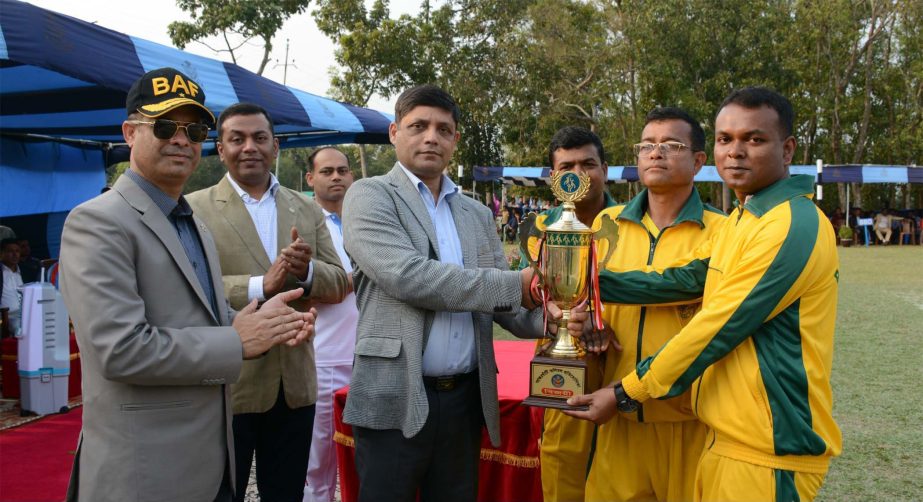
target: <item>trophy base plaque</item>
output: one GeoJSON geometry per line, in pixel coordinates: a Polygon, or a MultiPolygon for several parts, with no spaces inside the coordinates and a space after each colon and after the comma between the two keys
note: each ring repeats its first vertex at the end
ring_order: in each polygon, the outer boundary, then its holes
{"type": "Polygon", "coordinates": [[[586,411],[588,406],[571,406],[566,403],[567,399],[576,395],[582,395],[586,393],[587,373],[587,363],[585,359],[567,359],[542,356],[535,356],[530,364],[530,395],[522,403],[526,405],[547,408],[586,411]]]}

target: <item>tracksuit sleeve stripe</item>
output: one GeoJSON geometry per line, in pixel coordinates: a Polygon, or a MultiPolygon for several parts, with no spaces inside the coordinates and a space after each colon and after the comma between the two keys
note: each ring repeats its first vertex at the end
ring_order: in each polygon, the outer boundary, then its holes
{"type": "Polygon", "coordinates": [[[709,259],[695,259],[684,266],[666,269],[663,273],[634,271],[630,272],[611,272],[606,270],[600,271],[600,293],[603,301],[607,303],[627,304],[657,305],[698,300],[702,295],[709,259]]]}
{"type": "Polygon", "coordinates": [[[625,271],[611,269],[619,264],[610,263],[599,273],[600,293],[603,301],[607,303],[649,305],[660,305],[698,301],[702,296],[713,243],[709,239],[688,255],[677,260],[666,268],[658,269],[648,265],[642,270],[631,270],[625,271]]]}

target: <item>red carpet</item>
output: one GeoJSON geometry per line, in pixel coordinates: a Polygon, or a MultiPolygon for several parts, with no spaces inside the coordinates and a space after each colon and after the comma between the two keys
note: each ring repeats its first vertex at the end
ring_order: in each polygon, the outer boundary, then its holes
{"type": "Polygon", "coordinates": [[[64,500],[81,424],[82,407],[78,407],[65,414],[54,414],[21,426],[0,432],[0,502],[51,502],[64,500]]]}

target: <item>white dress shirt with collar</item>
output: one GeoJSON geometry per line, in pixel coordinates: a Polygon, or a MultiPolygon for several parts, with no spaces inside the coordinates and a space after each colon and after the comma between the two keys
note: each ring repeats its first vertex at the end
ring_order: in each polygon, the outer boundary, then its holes
{"type": "Polygon", "coordinates": [[[0,267],[2,267],[2,296],[0,296],[0,307],[10,308],[10,314],[19,311],[21,307],[20,293],[17,290],[23,286],[23,280],[19,268],[15,272],[4,264],[0,263],[0,267]]]}
{"type": "MultiPolygon", "coordinates": [[[[263,247],[271,263],[275,261],[277,254],[278,233],[277,228],[277,209],[275,197],[280,185],[276,177],[270,173],[270,187],[259,200],[252,197],[238,185],[228,172],[227,177],[234,190],[241,198],[252,220],[263,247]]],[[[248,300],[266,301],[263,289],[263,276],[252,276],[248,284],[248,300]]],[[[309,292],[313,279],[313,259],[309,264],[307,277],[304,282],[298,282],[309,292]]]]}

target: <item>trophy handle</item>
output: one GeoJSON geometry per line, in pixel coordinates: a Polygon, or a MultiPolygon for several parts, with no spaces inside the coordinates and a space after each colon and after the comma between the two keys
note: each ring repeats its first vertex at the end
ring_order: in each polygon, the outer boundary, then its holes
{"type": "Polygon", "coordinates": [[[605,255],[597,261],[597,265],[600,270],[604,269],[615,250],[619,237],[618,230],[619,226],[612,218],[609,214],[604,214],[600,220],[601,225],[599,229],[594,233],[593,238],[598,242],[604,241],[608,244],[605,255]]]}
{"type": "Polygon", "coordinates": [[[522,255],[525,256],[531,266],[535,266],[538,261],[538,255],[534,257],[531,252],[529,244],[530,238],[534,237],[537,239],[542,239],[542,231],[538,228],[537,213],[530,213],[519,225],[519,248],[522,255]]]}
{"type": "Polygon", "coordinates": [[[543,232],[539,229],[539,225],[537,220],[538,216],[536,213],[531,213],[520,223],[519,230],[519,246],[520,254],[527,260],[529,267],[533,269],[534,276],[538,278],[538,289],[543,288],[545,283],[543,274],[541,270],[540,259],[543,247],[543,232]],[[538,248],[534,257],[530,248],[530,239],[535,238],[538,243],[538,248]]]}

